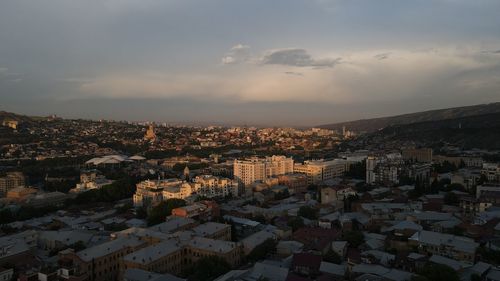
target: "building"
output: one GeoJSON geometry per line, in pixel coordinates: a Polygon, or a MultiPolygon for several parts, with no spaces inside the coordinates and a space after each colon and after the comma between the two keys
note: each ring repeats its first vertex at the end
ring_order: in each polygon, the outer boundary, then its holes
{"type": "Polygon", "coordinates": [[[2,126],[8,127],[14,130],[17,130],[19,123],[18,121],[14,120],[3,120],[2,122],[2,126]]]}
{"type": "Polygon", "coordinates": [[[284,156],[271,156],[273,157],[259,158],[255,157],[244,160],[234,160],[233,168],[234,170],[234,177],[238,182],[240,184],[245,187],[250,185],[258,181],[264,181],[270,177],[293,173],[294,169],[294,162],[292,158],[288,158],[284,156]]]}
{"type": "Polygon", "coordinates": [[[399,170],[400,172],[399,164],[400,164],[397,160],[386,157],[377,157],[369,156],[366,161],[366,183],[369,184],[380,183],[395,184],[399,183],[399,170]]]}
{"type": "Polygon", "coordinates": [[[302,173],[306,175],[308,184],[317,184],[323,181],[343,176],[345,172],[349,169],[350,162],[343,159],[336,159],[332,160],[324,160],[306,161],[302,164],[294,164],[294,171],[298,173],[302,173]]]}
{"type": "Polygon", "coordinates": [[[70,261],[75,271],[75,275],[88,275],[88,280],[93,281],[117,280],[119,278],[121,258],[147,245],[147,243],[136,238],[118,238],[75,253],[71,250],[66,250],[59,253],[59,259],[62,260],[70,261]]]}
{"type": "Polygon", "coordinates": [[[12,201],[19,202],[23,202],[25,201],[32,196],[33,196],[37,193],[37,189],[25,187],[18,187],[11,189],[7,192],[6,197],[8,199],[12,201]]]}
{"type": "Polygon", "coordinates": [[[241,246],[234,242],[206,238],[193,236],[185,237],[174,237],[154,245],[152,245],[124,256],[123,261],[122,271],[133,269],[139,269],[161,273],[179,274],[193,264],[199,259],[203,257],[214,256],[218,256],[224,259],[233,267],[241,263],[241,246]]]}
{"type": "Polygon", "coordinates": [[[172,212],[172,216],[187,218],[192,218],[202,220],[209,220],[218,217],[220,214],[220,209],[218,205],[215,201],[200,201],[190,205],[173,209],[172,212]]]}
{"type": "Polygon", "coordinates": [[[165,179],[161,180],[148,180],[140,182],[136,185],[136,191],[133,197],[134,207],[144,207],[149,209],[157,205],[161,202],[168,199],[175,198],[180,199],[184,199],[189,196],[193,193],[193,186],[189,183],[185,181],[177,179],[165,179]]]}
{"type": "Polygon", "coordinates": [[[416,162],[431,163],[432,161],[433,156],[433,152],[431,148],[421,148],[419,149],[414,148],[410,149],[404,149],[402,150],[402,154],[403,160],[412,162],[416,162]]]}
{"type": "Polygon", "coordinates": [[[321,194],[321,203],[324,204],[329,204],[339,200],[342,201],[349,197],[349,196],[353,196],[357,194],[355,190],[354,191],[351,187],[345,186],[336,186],[332,187],[326,186],[328,187],[323,187],[320,192],[321,194]]]}
{"type": "Polygon", "coordinates": [[[281,185],[287,186],[291,193],[303,193],[307,192],[308,183],[306,175],[299,173],[293,173],[295,174],[282,175],[278,176],[278,184],[281,185]]]}
{"type": "Polygon", "coordinates": [[[203,197],[211,198],[218,197],[225,197],[230,195],[235,197],[239,195],[238,182],[227,178],[223,178],[209,175],[201,175],[203,176],[198,176],[193,179],[194,184],[195,188],[195,192],[199,195],[203,197]]]}
{"type": "Polygon", "coordinates": [[[479,246],[473,239],[465,237],[423,230],[416,233],[408,239],[411,244],[417,245],[420,252],[429,254],[438,255],[472,264],[474,263],[476,251],[479,246]]]}
{"type": "Polygon", "coordinates": [[[106,179],[104,176],[99,174],[99,171],[95,170],[85,170],[87,171],[82,171],[80,175],[80,183],[76,184],[76,187],[70,190],[71,193],[79,193],[94,189],[99,189],[103,187],[104,186],[109,185],[113,183],[113,181],[111,180],[106,179]]]}
{"type": "Polygon", "coordinates": [[[433,156],[433,163],[443,164],[445,162],[447,162],[456,166],[457,167],[463,166],[467,167],[478,168],[482,167],[483,163],[483,159],[481,157],[465,156],[451,156],[437,155],[433,156]]]}
{"type": "Polygon", "coordinates": [[[149,141],[153,141],[156,140],[156,135],[155,133],[153,124],[150,124],[145,134],[144,139],[149,141]]]}
{"type": "Polygon", "coordinates": [[[500,182],[500,165],[496,163],[483,163],[482,167],[481,174],[485,175],[488,181],[491,182],[500,182]]]}
{"type": "Polygon", "coordinates": [[[6,196],[8,191],[11,189],[18,187],[24,187],[25,185],[25,178],[22,172],[8,172],[5,176],[1,177],[0,178],[0,197],[4,197],[6,196]]]}
{"type": "Polygon", "coordinates": [[[222,240],[229,241],[231,240],[231,225],[227,224],[218,223],[212,222],[206,222],[206,223],[196,226],[191,229],[197,236],[202,237],[218,240],[222,240]]]}

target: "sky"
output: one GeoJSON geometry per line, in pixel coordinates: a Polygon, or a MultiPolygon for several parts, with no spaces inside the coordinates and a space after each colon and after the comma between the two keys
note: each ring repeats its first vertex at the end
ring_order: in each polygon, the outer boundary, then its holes
{"type": "Polygon", "coordinates": [[[58,115],[64,117],[177,123],[282,126],[309,126],[434,109],[494,102],[500,101],[500,0],[365,0],[196,0],[1,0],[0,5],[0,110],[32,115],[58,115]]]}

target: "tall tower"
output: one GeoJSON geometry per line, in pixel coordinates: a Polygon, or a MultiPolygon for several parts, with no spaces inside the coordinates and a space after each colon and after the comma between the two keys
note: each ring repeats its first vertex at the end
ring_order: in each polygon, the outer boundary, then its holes
{"type": "Polygon", "coordinates": [[[184,177],[185,180],[189,181],[190,177],[190,171],[187,165],[186,164],[186,168],[185,166],[183,173],[184,177]]]}
{"type": "Polygon", "coordinates": [[[156,139],[156,135],[155,133],[153,124],[150,124],[148,128],[144,137],[144,139],[151,141],[157,140],[156,139]]]}

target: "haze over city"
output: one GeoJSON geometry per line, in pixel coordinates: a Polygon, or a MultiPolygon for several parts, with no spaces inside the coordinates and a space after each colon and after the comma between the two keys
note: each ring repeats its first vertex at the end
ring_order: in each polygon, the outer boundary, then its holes
{"type": "Polygon", "coordinates": [[[455,0],[431,1],[344,1],[325,0],[247,1],[152,1],[111,0],[101,1],[27,1],[7,0],[0,2],[0,109],[32,115],[58,115],[70,118],[145,120],[178,123],[256,124],[294,126],[311,126],[342,121],[498,101],[500,86],[500,2],[455,0]]]}
{"type": "Polygon", "coordinates": [[[0,281],[500,281],[500,0],[25,0],[0,0],[0,281]]]}

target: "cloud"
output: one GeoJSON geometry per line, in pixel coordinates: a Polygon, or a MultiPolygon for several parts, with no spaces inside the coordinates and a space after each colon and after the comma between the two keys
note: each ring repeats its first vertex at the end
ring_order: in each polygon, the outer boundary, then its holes
{"type": "Polygon", "coordinates": [[[281,65],[299,67],[314,67],[319,68],[332,67],[340,63],[341,58],[332,59],[326,58],[318,59],[314,59],[305,49],[293,48],[288,48],[286,49],[281,49],[271,50],[267,51],[264,55],[260,60],[261,64],[270,65],[281,65]]]}
{"type": "Polygon", "coordinates": [[[20,73],[12,72],[6,67],[0,67],[0,81],[4,81],[13,82],[17,83],[22,81],[22,77],[21,79],[22,74],[20,73]]]}
{"type": "Polygon", "coordinates": [[[374,58],[376,58],[378,60],[383,60],[389,58],[389,56],[392,54],[388,52],[386,53],[381,53],[374,56],[374,58]]]}
{"type": "Polygon", "coordinates": [[[298,67],[327,68],[331,68],[340,63],[341,63],[341,58],[313,58],[305,49],[295,48],[287,48],[268,50],[264,51],[263,55],[259,56],[251,56],[250,47],[251,46],[240,44],[234,46],[225,54],[221,60],[223,64],[238,64],[243,63],[263,65],[276,65],[298,67]]]}
{"type": "Polygon", "coordinates": [[[250,46],[241,44],[237,44],[231,48],[229,52],[226,53],[222,59],[222,63],[225,64],[235,64],[242,63],[248,61],[251,55],[250,52],[250,46]]]}
{"type": "Polygon", "coordinates": [[[288,75],[300,76],[304,76],[304,74],[300,72],[286,71],[287,72],[283,72],[288,75]]]}

